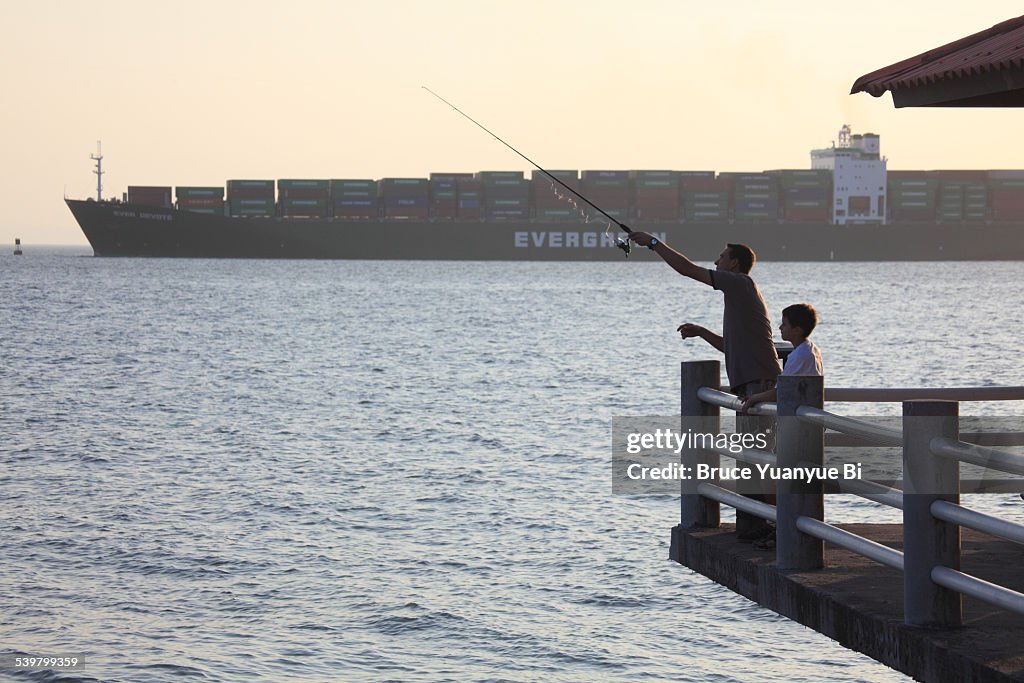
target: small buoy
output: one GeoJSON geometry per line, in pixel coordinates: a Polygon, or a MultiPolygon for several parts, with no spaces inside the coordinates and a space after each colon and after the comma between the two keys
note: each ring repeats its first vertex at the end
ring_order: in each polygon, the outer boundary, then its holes
{"type": "Polygon", "coordinates": [[[15,238],[15,244],[14,255],[23,255],[20,238],[15,238]]]}

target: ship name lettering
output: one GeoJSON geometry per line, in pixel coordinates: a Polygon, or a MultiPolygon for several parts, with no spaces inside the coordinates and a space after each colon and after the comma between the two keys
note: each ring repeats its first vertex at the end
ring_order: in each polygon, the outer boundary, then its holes
{"type": "Polygon", "coordinates": [[[565,232],[551,231],[516,231],[513,236],[515,248],[545,247],[552,248],[597,248],[600,241],[601,246],[614,246],[615,242],[611,235],[604,235],[599,239],[599,233],[593,232],[581,232],[569,231],[565,232]]]}
{"type": "Polygon", "coordinates": [[[168,214],[162,214],[141,212],[139,214],[140,218],[155,220],[168,221],[172,221],[172,216],[168,214]]]}

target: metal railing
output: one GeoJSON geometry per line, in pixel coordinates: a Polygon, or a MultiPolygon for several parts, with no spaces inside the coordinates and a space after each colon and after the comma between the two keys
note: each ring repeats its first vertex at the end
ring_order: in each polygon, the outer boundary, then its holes
{"type": "MultiPolygon", "coordinates": [[[[950,626],[962,624],[962,594],[1024,615],[1024,594],[960,572],[960,526],[1024,545],[1024,525],[959,506],[961,462],[1015,475],[1024,475],[1024,455],[964,441],[959,433],[959,401],[1024,400],[1024,387],[990,387],[959,389],[824,389],[822,377],[779,376],[777,403],[756,405],[748,414],[777,417],[775,453],[748,449],[736,454],[725,449],[683,450],[681,464],[694,469],[699,461],[717,466],[720,455],[750,464],[767,464],[778,468],[823,466],[826,428],[845,436],[838,437],[876,446],[903,448],[903,490],[868,481],[846,481],[838,489],[903,511],[903,552],[824,522],[824,481],[778,479],[775,507],[726,489],[717,482],[682,482],[681,527],[718,527],[720,502],[776,523],[776,567],[807,570],[824,567],[824,541],[904,572],[904,620],[911,625],[950,626]],[[887,427],[823,411],[824,398],[835,401],[903,402],[902,428],[887,427]]],[[[721,408],[740,411],[742,400],[718,388],[720,365],[717,360],[682,363],[682,401],[683,429],[697,421],[705,427],[719,428],[721,408]]],[[[1006,445],[1024,445],[1024,433],[964,434],[970,441],[1006,445]]]]}

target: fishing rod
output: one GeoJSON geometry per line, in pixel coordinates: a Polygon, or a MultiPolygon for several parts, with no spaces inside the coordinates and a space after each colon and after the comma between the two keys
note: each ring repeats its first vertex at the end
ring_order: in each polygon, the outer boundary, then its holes
{"type": "MultiPolygon", "coordinates": [[[[426,91],[446,104],[467,119],[490,135],[547,176],[603,215],[627,234],[633,233],[630,228],[609,214],[577,191],[530,159],[494,133],[450,102],[426,86],[421,86],[426,91]]],[[[630,241],[619,238],[616,242],[616,246],[624,251],[628,258],[630,251],[630,241]]]]}

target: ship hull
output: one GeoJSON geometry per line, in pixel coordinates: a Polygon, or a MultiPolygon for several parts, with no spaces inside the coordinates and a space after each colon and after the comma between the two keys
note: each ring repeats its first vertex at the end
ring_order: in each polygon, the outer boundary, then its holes
{"type": "MultiPolygon", "coordinates": [[[[617,232],[600,223],[484,222],[397,220],[342,220],[305,218],[237,218],[122,203],[65,200],[97,256],[221,258],[548,261],[621,261],[624,253],[614,246],[617,232]]],[[[697,260],[714,260],[727,242],[748,243],[763,261],[913,261],[958,260],[1024,260],[1024,227],[1013,223],[862,225],[841,226],[815,223],[636,223],[631,228],[652,232],[697,260]]],[[[634,249],[631,258],[644,261],[658,258],[644,249],[634,249]]]]}

